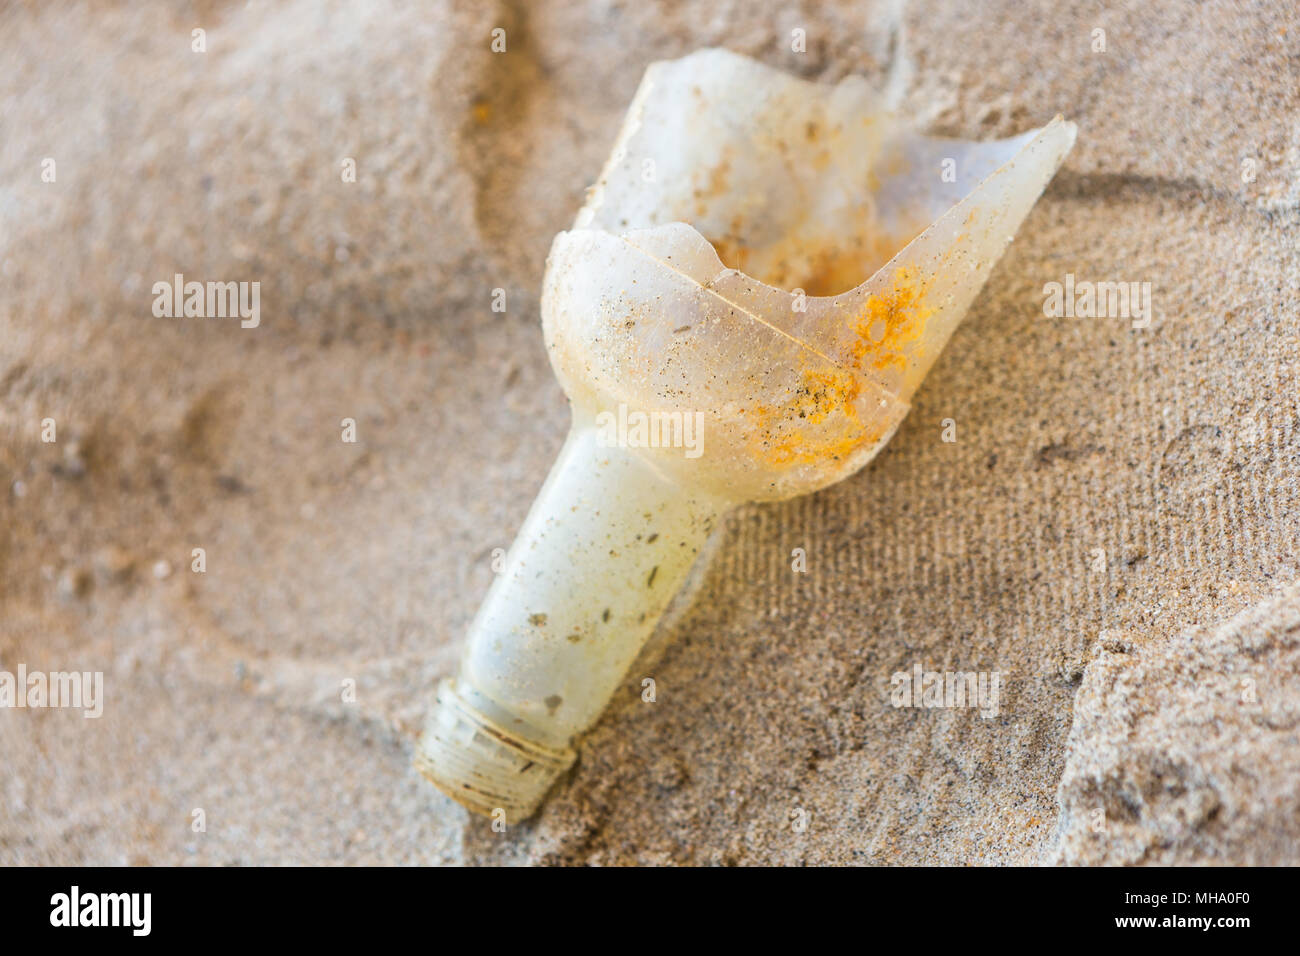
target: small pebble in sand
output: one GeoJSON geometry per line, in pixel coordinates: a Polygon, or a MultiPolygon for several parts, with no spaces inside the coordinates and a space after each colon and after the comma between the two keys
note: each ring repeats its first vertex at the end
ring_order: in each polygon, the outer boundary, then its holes
{"type": "Polygon", "coordinates": [[[61,572],[58,578],[56,589],[59,597],[64,600],[73,600],[85,597],[91,588],[92,582],[91,576],[84,568],[76,567],[68,567],[61,572]]]}
{"type": "Polygon", "coordinates": [[[86,465],[79,442],[74,441],[65,446],[62,463],[58,468],[58,473],[65,477],[72,478],[81,478],[86,472],[86,465]]]}
{"type": "Polygon", "coordinates": [[[135,558],[131,553],[116,545],[108,545],[97,551],[94,558],[94,564],[96,572],[101,578],[114,582],[120,582],[129,577],[135,563],[135,558]]]}

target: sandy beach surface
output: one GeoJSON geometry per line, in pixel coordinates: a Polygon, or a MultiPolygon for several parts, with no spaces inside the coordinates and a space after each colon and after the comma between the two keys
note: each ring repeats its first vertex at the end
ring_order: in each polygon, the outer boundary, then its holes
{"type": "Polygon", "coordinates": [[[5,4],[0,26],[0,670],[103,672],[102,717],[71,709],[0,709],[0,864],[773,864],[1300,863],[1300,11],[1291,3],[823,2],[285,3],[5,4]],[[907,76],[906,109],[939,135],[1010,136],[1064,114],[1079,124],[1078,141],[930,375],[893,443],[856,477],[810,497],[735,512],[688,596],[663,624],[537,818],[499,833],[440,794],[411,768],[413,748],[437,681],[456,670],[463,634],[565,435],[569,413],[544,351],[537,303],[547,250],[596,178],[647,63],[719,45],[810,79],[907,76]],[[152,285],[174,276],[260,282],[260,323],[154,317],[152,285]],[[1066,278],[1151,283],[1152,321],[1045,318],[1043,286],[1066,278]],[[893,706],[891,677],[915,669],[1000,674],[997,711],[893,706]],[[507,53],[489,49],[496,27],[507,31],[507,53]],[[643,677],[656,679],[656,702],[641,701],[643,677]]]}

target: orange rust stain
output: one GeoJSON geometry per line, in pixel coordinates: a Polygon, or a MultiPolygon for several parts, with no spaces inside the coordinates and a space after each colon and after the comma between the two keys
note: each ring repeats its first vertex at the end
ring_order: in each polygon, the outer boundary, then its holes
{"type": "Polygon", "coordinates": [[[850,349],[853,366],[860,371],[868,360],[874,369],[883,370],[893,366],[905,371],[908,362],[905,350],[921,339],[926,321],[934,310],[924,305],[924,290],[910,268],[897,269],[892,286],[885,293],[870,296],[862,313],[855,319],[854,330],[858,337],[850,349]]]}
{"type": "Polygon", "coordinates": [[[891,422],[887,415],[876,416],[864,423],[856,407],[863,388],[863,374],[868,367],[879,371],[896,365],[905,371],[908,360],[906,349],[921,340],[927,318],[935,311],[924,304],[924,289],[911,269],[899,268],[888,291],[870,297],[852,325],[856,338],[848,350],[848,366],[814,364],[801,352],[801,383],[792,401],[779,406],[757,405],[752,408],[751,454],[776,467],[841,460],[882,440],[891,422]],[[810,429],[838,413],[843,419],[828,429],[810,429]]]}
{"type": "Polygon", "coordinates": [[[731,171],[731,157],[729,148],[722,156],[717,164],[708,170],[707,182],[693,190],[695,215],[700,218],[704,218],[708,215],[711,204],[725,196],[730,187],[729,178],[731,171]]]}

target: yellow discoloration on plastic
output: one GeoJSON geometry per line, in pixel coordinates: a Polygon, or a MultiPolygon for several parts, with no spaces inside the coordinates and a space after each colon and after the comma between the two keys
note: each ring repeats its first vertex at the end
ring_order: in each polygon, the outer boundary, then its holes
{"type": "Polygon", "coordinates": [[[885,438],[891,423],[888,415],[876,415],[864,420],[858,409],[867,370],[881,371],[895,367],[904,373],[913,357],[919,357],[927,319],[936,311],[925,303],[924,287],[912,269],[899,268],[888,291],[869,296],[860,314],[851,323],[856,337],[848,349],[846,365],[811,365],[804,356],[800,386],[792,400],[779,406],[757,404],[752,410],[751,451],[765,462],[778,467],[841,460],[885,438]],[[823,425],[836,414],[843,418],[840,426],[828,430],[810,427],[823,425]]]}
{"type": "Polygon", "coordinates": [[[863,312],[854,322],[854,329],[858,337],[851,350],[854,367],[860,370],[868,363],[878,372],[894,366],[905,372],[908,364],[907,351],[922,340],[926,321],[936,310],[925,305],[924,288],[913,270],[905,267],[896,270],[891,288],[885,293],[869,296],[863,312]]]}

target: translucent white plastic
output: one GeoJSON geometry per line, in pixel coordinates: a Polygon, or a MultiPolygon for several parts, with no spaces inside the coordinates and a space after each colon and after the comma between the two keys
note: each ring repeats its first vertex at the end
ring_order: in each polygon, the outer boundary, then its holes
{"type": "Polygon", "coordinates": [[[649,67],[605,170],[570,232],[558,234],[550,253],[542,298],[543,327],[553,367],[572,404],[573,429],[473,624],[461,673],[441,686],[416,762],[436,785],[471,809],[517,821],[530,815],[573,758],[572,740],[598,719],[723,513],[739,503],[805,494],[852,475],[881,450],[908,411],[909,401],[1019,226],[1074,142],[1075,128],[1061,119],[1012,140],[978,143],[927,138],[884,109],[861,78],[826,86],[808,83],[720,49],[649,67]]]}

